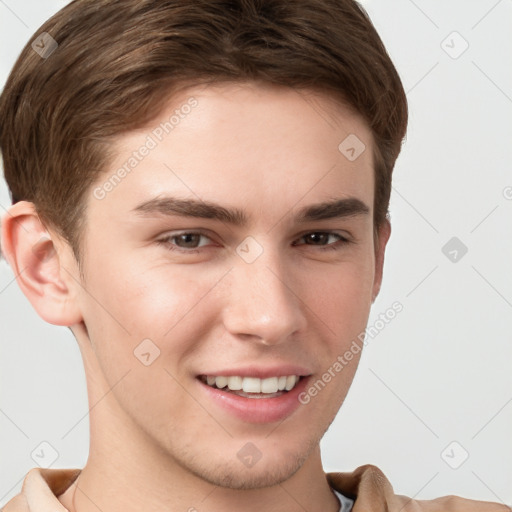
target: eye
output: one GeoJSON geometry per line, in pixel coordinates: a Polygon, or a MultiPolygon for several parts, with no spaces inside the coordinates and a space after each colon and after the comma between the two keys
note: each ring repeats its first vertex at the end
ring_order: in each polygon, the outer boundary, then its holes
{"type": "Polygon", "coordinates": [[[180,232],[182,233],[171,234],[158,240],[157,243],[163,245],[170,250],[175,250],[183,252],[195,253],[197,248],[208,244],[197,245],[201,238],[212,240],[201,232],[180,232]]]}
{"type": "MultiPolygon", "coordinates": [[[[164,246],[168,250],[186,253],[199,253],[201,248],[209,243],[200,243],[201,239],[210,240],[212,239],[200,232],[181,232],[170,234],[156,241],[157,243],[164,246]]],[[[305,240],[306,244],[298,244],[294,243],[293,245],[311,245],[319,247],[319,250],[340,250],[343,246],[354,242],[337,233],[331,232],[310,232],[300,237],[299,240],[305,240]],[[331,238],[338,238],[338,242],[328,243],[331,238]]]]}
{"type": "Polygon", "coordinates": [[[337,233],[329,232],[312,232],[306,234],[302,236],[299,240],[306,239],[306,245],[310,245],[319,246],[321,250],[339,250],[342,246],[353,242],[345,237],[337,233]],[[338,243],[327,243],[330,237],[338,238],[338,243]]]}

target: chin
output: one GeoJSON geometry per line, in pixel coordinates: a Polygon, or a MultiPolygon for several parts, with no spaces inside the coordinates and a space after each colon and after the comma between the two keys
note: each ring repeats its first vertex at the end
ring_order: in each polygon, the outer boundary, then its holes
{"type": "Polygon", "coordinates": [[[245,490],[258,489],[275,486],[287,480],[295,474],[302,466],[304,461],[298,458],[291,461],[283,461],[276,466],[274,463],[264,463],[262,458],[257,464],[251,468],[243,467],[242,463],[234,464],[219,465],[214,468],[203,468],[203,471],[195,472],[196,476],[216,486],[237,490],[245,490]]]}
{"type": "Polygon", "coordinates": [[[317,444],[313,442],[308,446],[304,444],[297,447],[297,451],[280,453],[274,450],[266,457],[264,452],[261,457],[252,467],[248,467],[235,456],[227,461],[225,454],[216,460],[210,455],[208,459],[202,460],[195,458],[182,463],[185,468],[197,477],[215,486],[237,490],[243,490],[258,489],[275,486],[287,480],[300,470],[317,444]]]}

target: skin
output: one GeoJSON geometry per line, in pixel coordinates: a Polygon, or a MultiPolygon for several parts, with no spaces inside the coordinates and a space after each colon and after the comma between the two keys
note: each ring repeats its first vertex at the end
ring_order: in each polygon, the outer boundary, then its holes
{"type": "Polygon", "coordinates": [[[90,456],[78,479],[59,500],[71,511],[201,510],[338,511],[340,504],[329,488],[322,467],[319,442],[342,405],[356,371],[360,353],[307,405],[302,405],[283,421],[270,423],[246,423],[208,400],[195,377],[223,368],[290,363],[306,367],[316,381],[366,328],[371,305],[380,288],[385,247],[391,231],[387,220],[380,229],[377,245],[373,236],[373,208],[374,186],[371,132],[361,117],[323,94],[251,83],[202,86],[180,92],[148,127],[121,135],[114,143],[115,159],[94,186],[101,185],[144,143],[149,133],[192,96],[199,104],[101,201],[88,193],[82,276],[68,244],[42,225],[31,203],[19,202],[4,217],[2,229],[3,248],[20,286],[40,316],[52,324],[70,326],[79,344],[85,367],[90,408],[90,456]],[[132,211],[137,205],[161,194],[210,201],[244,210],[251,222],[242,227],[215,220],[162,215],[138,215],[132,211]],[[355,197],[369,206],[369,214],[297,224],[294,217],[300,208],[329,199],[355,197]],[[352,163],[337,148],[350,133],[366,143],[366,150],[352,163]],[[247,236],[253,236],[264,252],[249,265],[235,250],[247,236]],[[134,349],[146,338],[160,349],[160,356],[146,367],[134,355],[134,349]],[[250,468],[241,463],[236,453],[249,441],[263,454],[260,460],[250,468]],[[186,230],[205,234],[187,245],[170,237],[186,230]],[[334,232],[333,236],[314,241],[306,234],[334,232]],[[353,241],[342,246],[336,233],[353,241]],[[167,236],[167,244],[157,243],[167,236]]]}

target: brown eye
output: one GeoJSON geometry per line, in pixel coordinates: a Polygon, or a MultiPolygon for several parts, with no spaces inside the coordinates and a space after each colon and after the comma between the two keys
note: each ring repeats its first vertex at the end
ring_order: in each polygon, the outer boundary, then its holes
{"type": "Polygon", "coordinates": [[[306,241],[305,245],[309,245],[318,246],[323,250],[337,250],[342,246],[352,242],[346,238],[339,234],[330,232],[312,232],[302,236],[301,239],[306,241]],[[330,237],[334,237],[338,239],[338,243],[329,243],[330,237]]]}
{"type": "Polygon", "coordinates": [[[176,245],[177,245],[183,248],[196,248],[197,244],[199,241],[202,235],[194,233],[185,233],[171,237],[171,240],[177,240],[176,245]]]}
{"type": "Polygon", "coordinates": [[[203,238],[210,241],[210,238],[199,232],[182,232],[180,233],[167,235],[167,236],[156,241],[162,245],[164,245],[167,249],[185,252],[198,252],[196,249],[208,244],[198,245],[202,237],[203,238]]]}

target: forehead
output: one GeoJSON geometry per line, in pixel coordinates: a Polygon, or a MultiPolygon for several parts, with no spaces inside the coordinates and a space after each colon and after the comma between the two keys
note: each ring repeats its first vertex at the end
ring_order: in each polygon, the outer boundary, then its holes
{"type": "Polygon", "coordinates": [[[358,197],[371,207],[373,195],[373,145],[371,132],[362,118],[350,108],[324,93],[256,83],[226,83],[191,87],[173,95],[155,118],[143,128],[121,135],[113,143],[114,158],[109,167],[100,177],[90,192],[101,186],[105,196],[100,202],[91,194],[92,208],[126,212],[136,205],[155,197],[169,195],[216,201],[241,208],[257,207],[259,212],[278,216],[295,205],[299,207],[333,197],[358,197]]]}

